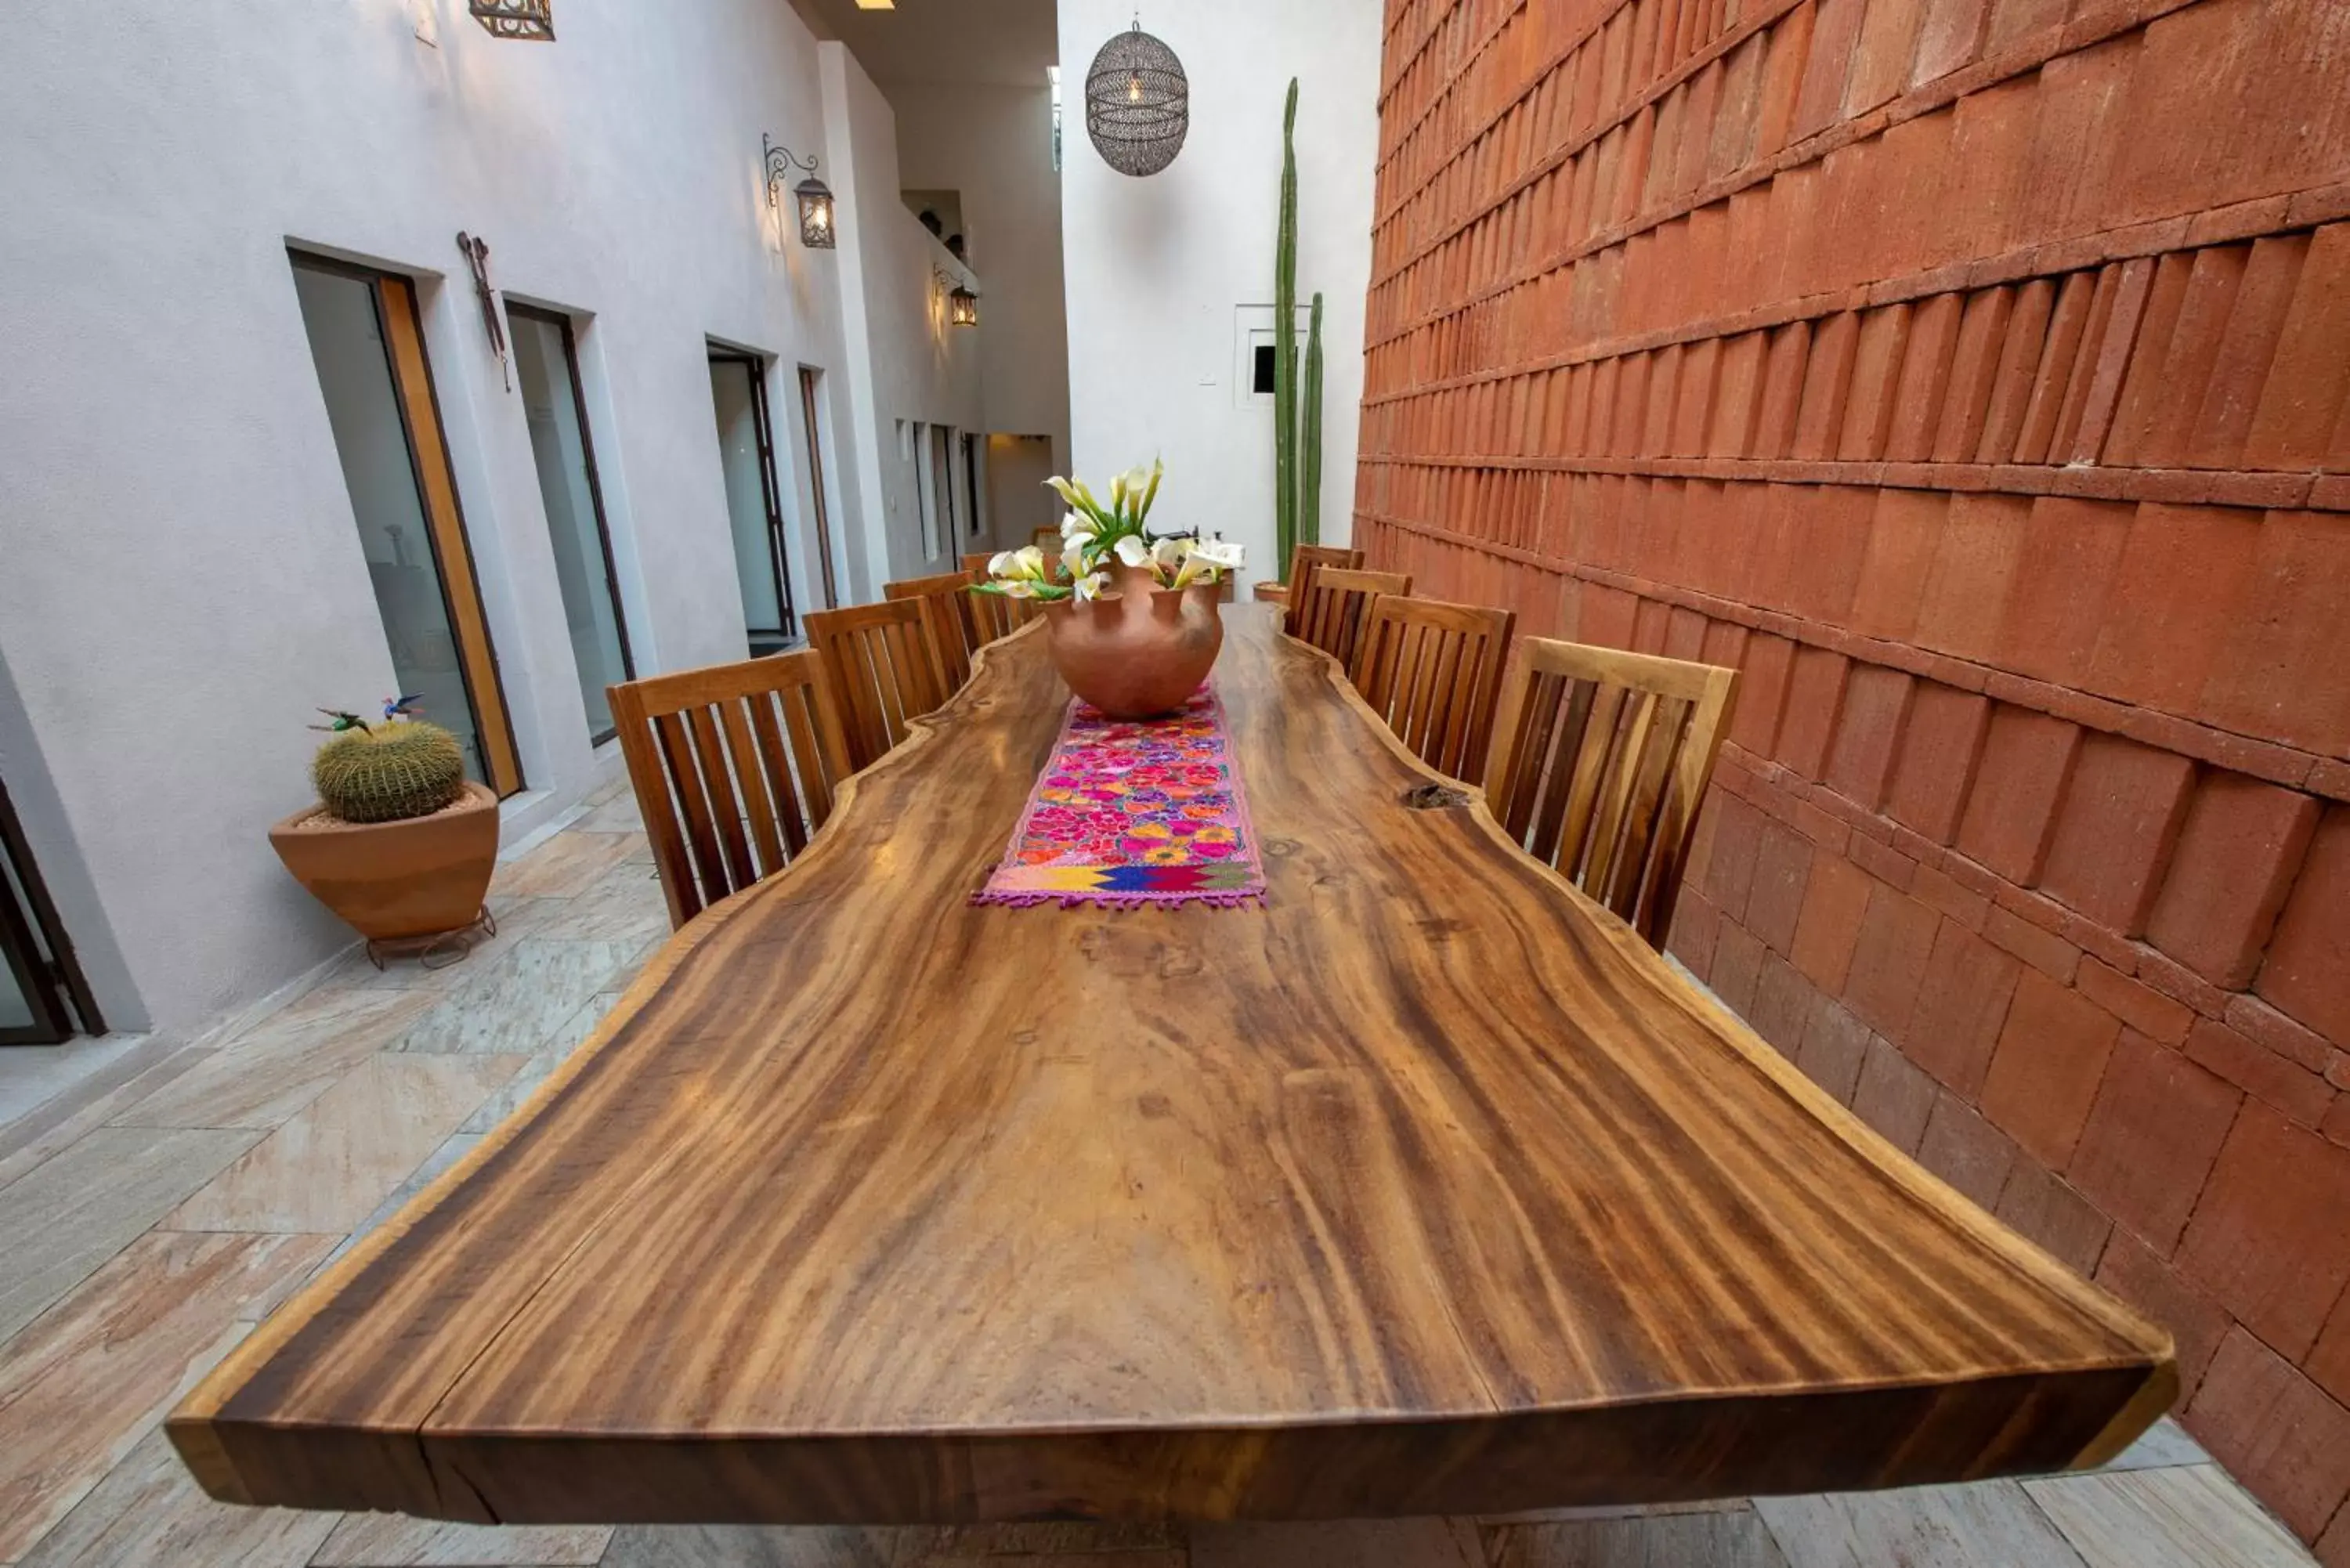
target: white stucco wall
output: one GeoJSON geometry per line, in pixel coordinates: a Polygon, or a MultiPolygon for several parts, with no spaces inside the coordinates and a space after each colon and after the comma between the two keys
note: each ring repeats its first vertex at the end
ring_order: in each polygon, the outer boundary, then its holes
{"type": "MultiPolygon", "coordinates": [[[[704,360],[708,338],[776,356],[770,389],[782,490],[801,494],[796,364],[825,367],[836,445],[827,465],[842,556],[860,556],[868,472],[847,459],[851,387],[838,281],[854,253],[810,253],[766,205],[761,132],[833,164],[849,152],[828,140],[816,47],[789,6],[772,0],[701,0],[691,5],[562,5],[555,45],[494,41],[466,16],[463,0],[348,0],[251,10],[132,0],[103,7],[32,7],[10,18],[0,69],[0,777],[32,780],[26,826],[113,1023],[187,1031],[308,968],[350,940],[281,869],[262,836],[270,822],[304,804],[315,706],[367,707],[391,687],[391,670],[294,290],[289,242],[416,275],[437,392],[530,794],[508,804],[509,837],[569,805],[616,765],[589,748],[521,399],[504,389],[452,242],[461,228],[487,238],[493,279],[514,296],[577,313],[589,417],[639,672],[741,658],[744,639],[704,360]]],[[[922,303],[909,285],[873,298],[868,322],[901,349],[926,328],[894,320],[922,303]]],[[[818,602],[808,520],[790,502],[797,604],[818,602]]],[[[962,369],[948,354],[909,370],[900,401],[924,401],[962,369]]],[[[896,184],[880,146],[865,150],[866,175],[896,184]]]]}
{"type": "Polygon", "coordinates": [[[941,521],[939,551],[925,550],[915,463],[898,436],[899,422],[950,425],[962,431],[983,431],[980,330],[949,324],[942,272],[960,281],[972,276],[899,201],[899,135],[891,106],[844,44],[819,45],[828,139],[847,150],[836,179],[845,306],[853,334],[870,343],[870,354],[850,357],[848,369],[860,414],[856,448],[866,487],[865,569],[872,585],[863,598],[879,598],[883,582],[953,569],[961,544],[941,521]]]}
{"type": "Polygon", "coordinates": [[[897,111],[900,175],[909,189],[957,191],[972,266],[983,285],[980,341],[984,427],[991,431],[1053,437],[1055,472],[1066,470],[1070,452],[1068,358],[1065,306],[1060,176],[1052,164],[1050,88],[1041,77],[1033,86],[933,82],[907,83],[891,90],[897,111]]]}
{"type": "Polygon", "coordinates": [[[1235,311],[1243,305],[1268,308],[1273,299],[1284,97],[1291,76],[1301,81],[1295,141],[1299,169],[1298,301],[1318,289],[1326,295],[1322,531],[1326,543],[1348,537],[1362,379],[1363,317],[1369,267],[1381,8],[1376,0],[1205,0],[1147,11],[1142,23],[1182,59],[1190,83],[1190,130],[1184,148],[1168,170],[1139,180],[1111,171],[1093,150],[1084,128],[1084,77],[1102,42],[1132,24],[1134,8],[1119,0],[1057,0],[1065,96],[1064,229],[1074,465],[1091,478],[1162,455],[1169,468],[1154,523],[1218,531],[1249,546],[1251,578],[1273,573],[1273,433],[1269,407],[1235,404],[1235,311]]]}

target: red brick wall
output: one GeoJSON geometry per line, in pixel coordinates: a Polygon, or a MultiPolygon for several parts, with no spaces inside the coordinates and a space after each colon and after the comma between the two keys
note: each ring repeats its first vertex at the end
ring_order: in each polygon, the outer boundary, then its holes
{"type": "Polygon", "coordinates": [[[1745,680],[1672,946],[1767,1037],[1928,1166],[2176,1330],[2190,1428],[2334,1563],[2350,1563],[2350,3],[2319,0],[1390,0],[1356,539],[1429,595],[1511,605],[1527,631],[1739,665],[1745,680]]]}

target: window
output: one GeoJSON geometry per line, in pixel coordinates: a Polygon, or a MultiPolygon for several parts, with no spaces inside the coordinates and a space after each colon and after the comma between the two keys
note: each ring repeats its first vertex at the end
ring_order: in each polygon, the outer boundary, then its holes
{"type": "Polygon", "coordinates": [[[57,911],[38,875],[4,785],[0,784],[0,1044],[57,1044],[76,1032],[100,1034],[105,1027],[58,922],[57,911]]]}
{"type": "MultiPolygon", "coordinates": [[[[420,713],[456,733],[466,756],[468,774],[504,798],[524,784],[426,360],[413,284],[407,278],[296,254],[292,256],[299,304],[400,692],[418,694],[420,713]]],[[[328,693],[327,703],[365,703],[362,694],[328,693]]]]}
{"type": "Polygon", "coordinates": [[[616,734],[607,688],[632,678],[633,670],[582,396],[574,333],[567,317],[526,306],[508,305],[510,333],[578,680],[592,740],[598,744],[616,734]]]}
{"type": "Polygon", "coordinates": [[[978,442],[974,434],[965,433],[961,436],[962,462],[963,493],[966,499],[966,534],[971,539],[979,537],[982,531],[980,510],[981,485],[978,464],[978,442]]]}
{"type": "Polygon", "coordinates": [[[951,427],[936,425],[931,427],[931,443],[930,467],[933,493],[933,515],[942,523],[931,541],[930,556],[934,558],[951,550],[959,533],[952,459],[954,431],[951,427]]]}
{"type": "Polygon", "coordinates": [[[821,571],[821,583],[826,608],[837,607],[839,601],[827,502],[821,436],[821,369],[803,365],[799,369],[803,431],[806,451],[806,496],[821,571]]]}
{"type": "Polygon", "coordinates": [[[1051,166],[1055,172],[1061,171],[1063,154],[1063,110],[1060,67],[1055,64],[1047,67],[1051,117],[1051,166]]]}
{"type": "Polygon", "coordinates": [[[750,649],[754,656],[775,652],[797,641],[765,389],[765,361],[756,356],[712,347],[709,358],[717,433],[750,649]]]}

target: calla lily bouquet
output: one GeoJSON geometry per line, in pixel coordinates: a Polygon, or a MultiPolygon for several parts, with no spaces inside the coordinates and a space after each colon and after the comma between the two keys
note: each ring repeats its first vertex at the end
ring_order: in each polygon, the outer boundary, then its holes
{"type": "Polygon", "coordinates": [[[1057,567],[1048,570],[1043,550],[1035,545],[996,555],[989,564],[991,581],[975,586],[975,591],[1047,600],[1098,598],[1107,586],[1110,564],[1149,571],[1157,587],[1170,589],[1212,584],[1244,563],[1242,545],[1226,541],[1186,535],[1151,536],[1146,522],[1163,476],[1163,463],[1156,461],[1148,471],[1139,467],[1112,478],[1107,506],[1102,505],[1084,482],[1055,476],[1045,482],[1072,508],[1062,523],[1063,547],[1057,567]]]}

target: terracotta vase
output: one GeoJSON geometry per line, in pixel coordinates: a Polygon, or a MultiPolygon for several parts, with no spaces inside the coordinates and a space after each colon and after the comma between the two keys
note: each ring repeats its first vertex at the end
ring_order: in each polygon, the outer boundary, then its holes
{"type": "Polygon", "coordinates": [[[1139,720],[1177,711],[1206,678],[1220,651],[1223,638],[1217,586],[1195,585],[1177,591],[1158,587],[1148,569],[1118,566],[1111,568],[1112,586],[1095,601],[1054,601],[1045,609],[1047,644],[1055,666],[1072,691],[1115,720],[1139,720]]]}
{"type": "Polygon", "coordinates": [[[411,939],[453,931],[473,924],[482,913],[498,848],[499,815],[497,797],[483,785],[468,780],[458,802],[432,815],[380,824],[346,824],[313,805],[272,827],[269,840],[288,869],[307,890],[364,936],[375,941],[411,939]]]}

